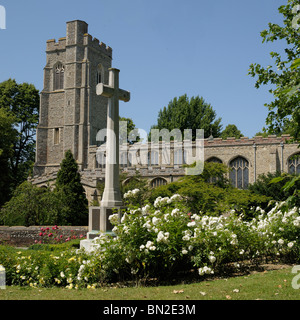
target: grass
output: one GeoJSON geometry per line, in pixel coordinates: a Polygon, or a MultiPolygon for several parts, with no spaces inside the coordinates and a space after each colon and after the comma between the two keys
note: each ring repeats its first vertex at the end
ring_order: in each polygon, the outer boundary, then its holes
{"type": "Polygon", "coordinates": [[[222,279],[205,280],[201,282],[190,284],[184,284],[172,286],[144,287],[126,287],[124,288],[110,287],[94,289],[85,289],[71,290],[60,288],[38,288],[7,286],[5,290],[0,290],[0,300],[187,300],[285,300],[300,300],[300,290],[293,289],[292,284],[292,280],[295,275],[291,273],[292,266],[283,266],[278,270],[268,270],[261,272],[257,272],[241,276],[222,279]]]}

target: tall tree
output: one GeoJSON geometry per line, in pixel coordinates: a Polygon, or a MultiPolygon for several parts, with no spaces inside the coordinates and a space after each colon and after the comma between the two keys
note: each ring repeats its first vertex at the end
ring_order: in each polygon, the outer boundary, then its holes
{"type": "Polygon", "coordinates": [[[26,83],[18,84],[14,79],[10,79],[1,83],[0,84],[0,108],[8,110],[14,115],[15,119],[14,126],[18,133],[18,139],[14,142],[13,153],[10,159],[10,164],[12,171],[13,183],[15,187],[26,179],[30,168],[34,161],[35,155],[35,140],[36,128],[38,123],[39,105],[39,91],[31,84],[26,83]]]}
{"type": "Polygon", "coordinates": [[[192,129],[193,133],[192,135],[194,140],[196,136],[196,129],[203,129],[205,139],[211,135],[219,138],[221,130],[221,118],[216,119],[216,114],[211,105],[205,102],[204,98],[197,96],[189,99],[186,94],[175,99],[169,102],[168,106],[160,110],[158,116],[157,125],[153,126],[152,129],[167,129],[171,132],[174,129],[179,129],[183,134],[185,129],[192,129]]]}
{"type": "Polygon", "coordinates": [[[17,138],[17,132],[13,126],[15,122],[15,118],[12,113],[7,110],[0,108],[0,208],[8,200],[10,195],[12,191],[12,183],[11,185],[12,178],[12,174],[10,166],[10,159],[13,154],[13,146],[16,142],[17,138]]]}
{"type": "Polygon", "coordinates": [[[296,139],[300,137],[300,71],[299,67],[300,47],[300,6],[298,0],[288,0],[286,5],[283,5],[278,8],[279,13],[283,15],[283,26],[272,23],[268,24],[269,28],[261,32],[261,36],[264,42],[274,42],[280,40],[285,41],[285,50],[281,54],[277,52],[270,52],[270,55],[274,62],[273,66],[262,67],[259,63],[250,64],[249,74],[253,77],[258,77],[254,87],[258,88],[268,84],[272,86],[269,91],[274,97],[274,101],[265,104],[269,111],[266,123],[270,132],[277,134],[283,131],[291,133],[296,139]]]}
{"type": "MultiPolygon", "coordinates": [[[[119,117],[119,121],[126,122],[127,122],[127,127],[120,127],[120,134],[123,139],[126,137],[128,143],[131,144],[140,140],[139,133],[139,132],[134,123],[132,119],[130,118],[123,117],[119,117]]],[[[123,141],[122,141],[123,143],[125,142],[123,141]]]]}
{"type": "Polygon", "coordinates": [[[87,225],[88,221],[88,202],[86,196],[85,191],[81,183],[81,179],[80,174],[78,170],[78,165],[75,160],[71,151],[69,149],[65,154],[65,158],[61,161],[60,169],[57,174],[56,185],[56,190],[58,197],[63,201],[60,201],[64,204],[61,211],[61,215],[65,221],[66,224],[73,225],[87,225]]]}
{"type": "Polygon", "coordinates": [[[228,124],[224,130],[222,131],[221,136],[222,139],[225,139],[229,137],[234,137],[238,139],[243,136],[243,135],[239,129],[238,129],[236,125],[232,124],[228,124]]]}

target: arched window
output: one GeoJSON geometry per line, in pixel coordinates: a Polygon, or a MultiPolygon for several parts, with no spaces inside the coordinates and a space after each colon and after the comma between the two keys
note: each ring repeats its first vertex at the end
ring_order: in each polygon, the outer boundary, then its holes
{"type": "Polygon", "coordinates": [[[175,149],[174,152],[174,165],[181,165],[186,164],[187,154],[186,150],[184,150],[184,153],[181,148],[179,149],[175,149]]]}
{"type": "Polygon", "coordinates": [[[153,188],[158,187],[164,185],[168,184],[166,183],[168,182],[164,179],[159,177],[154,179],[151,182],[151,187],[153,188]]]}
{"type": "Polygon", "coordinates": [[[65,69],[63,65],[64,64],[59,63],[55,66],[54,71],[54,91],[57,90],[63,90],[64,88],[64,77],[65,69]]]}
{"type": "Polygon", "coordinates": [[[290,157],[288,161],[288,170],[290,174],[300,174],[300,153],[299,153],[290,157]]]}
{"type": "Polygon", "coordinates": [[[159,153],[156,151],[150,151],[148,154],[148,166],[157,165],[159,164],[159,153]]]}
{"type": "Polygon", "coordinates": [[[213,163],[222,163],[222,162],[219,158],[215,157],[212,157],[207,160],[206,161],[206,162],[213,163]]]}
{"type": "Polygon", "coordinates": [[[97,68],[97,75],[96,75],[97,77],[96,82],[97,84],[105,82],[104,81],[104,75],[103,68],[101,64],[99,64],[97,68]]]}
{"type": "Polygon", "coordinates": [[[241,157],[237,157],[230,162],[230,170],[231,168],[230,175],[230,180],[233,186],[240,189],[244,189],[248,187],[249,181],[249,163],[245,158],[241,157]]]}

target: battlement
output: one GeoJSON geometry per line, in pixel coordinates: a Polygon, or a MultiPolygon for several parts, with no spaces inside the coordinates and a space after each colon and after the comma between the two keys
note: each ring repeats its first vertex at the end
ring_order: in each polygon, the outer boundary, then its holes
{"type": "Polygon", "coordinates": [[[205,139],[204,143],[205,147],[220,146],[230,146],[239,145],[270,144],[278,144],[285,143],[292,139],[292,137],[288,134],[283,134],[282,136],[270,135],[268,137],[256,136],[252,138],[244,137],[240,137],[242,138],[238,139],[234,137],[230,137],[226,139],[218,138],[213,138],[213,137],[205,139]]]}
{"type": "Polygon", "coordinates": [[[112,48],[108,46],[104,43],[99,41],[100,40],[94,37],[94,39],[90,34],[86,33],[84,35],[84,45],[94,48],[95,50],[99,50],[103,53],[107,55],[111,58],[112,56],[112,48]]]}
{"type": "Polygon", "coordinates": [[[103,42],[100,42],[99,39],[93,37],[89,34],[87,32],[83,33],[83,31],[87,31],[87,24],[81,20],[81,22],[77,21],[72,21],[68,23],[67,37],[59,38],[57,43],[55,39],[51,39],[47,41],[47,47],[46,52],[57,51],[61,51],[66,50],[66,45],[82,44],[89,47],[102,52],[103,54],[107,55],[112,59],[112,48],[108,46],[103,42]],[[74,32],[73,28],[77,30],[77,37],[74,37],[74,32]],[[82,27],[81,31],[79,27],[75,28],[76,23],[82,27]]]}
{"type": "Polygon", "coordinates": [[[57,43],[55,39],[51,39],[47,41],[47,45],[46,52],[53,51],[61,50],[65,50],[66,48],[66,37],[62,37],[61,39],[60,37],[57,43]]]}

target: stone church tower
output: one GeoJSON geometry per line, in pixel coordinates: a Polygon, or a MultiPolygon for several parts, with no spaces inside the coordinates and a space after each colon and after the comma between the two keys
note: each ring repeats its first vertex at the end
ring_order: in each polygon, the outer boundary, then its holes
{"type": "Polygon", "coordinates": [[[83,21],[76,20],[67,22],[67,28],[66,37],[60,38],[58,42],[51,40],[47,40],[46,57],[47,61],[44,71],[44,87],[40,96],[40,117],[37,131],[36,162],[34,168],[34,175],[38,176],[50,174],[57,171],[66,151],[71,150],[81,170],[94,166],[88,162],[93,158],[89,157],[90,147],[97,145],[96,135],[99,130],[106,127],[107,109],[107,98],[96,95],[96,85],[101,82],[108,84],[108,70],[111,66],[112,60],[112,49],[97,39],[88,34],[88,25],[83,21]]]}

